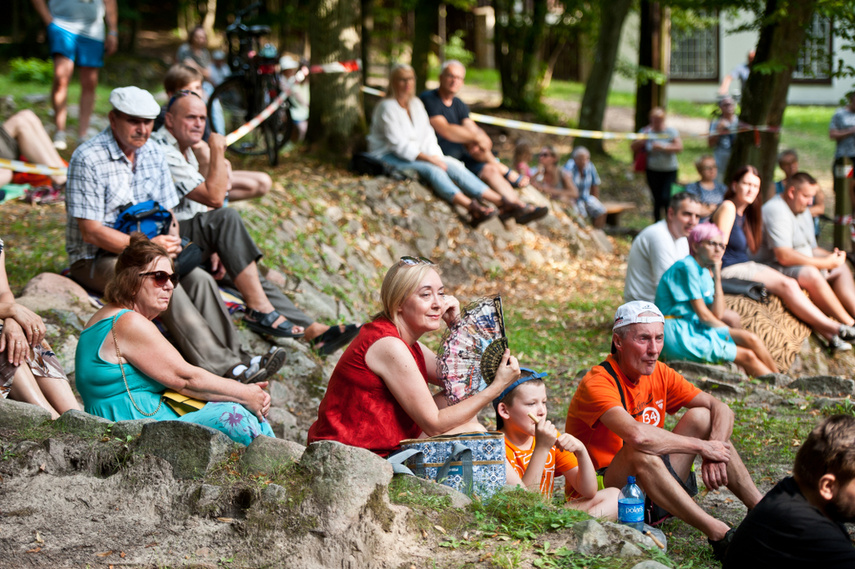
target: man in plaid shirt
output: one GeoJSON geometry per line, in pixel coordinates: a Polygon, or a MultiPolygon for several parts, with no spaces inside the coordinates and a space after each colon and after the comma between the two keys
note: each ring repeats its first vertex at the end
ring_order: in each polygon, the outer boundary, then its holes
{"type": "MultiPolygon", "coordinates": [[[[153,199],[170,211],[179,201],[167,162],[157,145],[149,141],[154,120],[161,109],[149,92],[135,87],[125,87],[113,90],[109,99],[114,109],[109,113],[110,127],[77,148],[69,164],[66,201],[67,207],[66,248],[71,265],[71,277],[91,290],[101,292],[112,276],[116,257],[129,243],[129,236],[112,227],[118,215],[127,205],[153,199]]],[[[242,365],[249,357],[241,351],[237,333],[220,298],[217,286],[210,274],[198,268],[184,276],[174,292],[168,309],[160,318],[187,361],[222,376],[247,381],[261,381],[267,374],[257,365],[242,365]]],[[[174,259],[183,250],[177,224],[173,224],[168,234],[155,236],[152,241],[164,247],[174,259]]],[[[285,359],[281,353],[279,364],[285,359]]]]}

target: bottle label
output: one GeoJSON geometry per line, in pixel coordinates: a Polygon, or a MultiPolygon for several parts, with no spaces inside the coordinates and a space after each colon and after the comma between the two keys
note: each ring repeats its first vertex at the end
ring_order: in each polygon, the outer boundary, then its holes
{"type": "Polygon", "coordinates": [[[624,500],[622,499],[618,501],[618,519],[621,523],[628,524],[643,523],[644,519],[644,502],[640,500],[624,500]]]}

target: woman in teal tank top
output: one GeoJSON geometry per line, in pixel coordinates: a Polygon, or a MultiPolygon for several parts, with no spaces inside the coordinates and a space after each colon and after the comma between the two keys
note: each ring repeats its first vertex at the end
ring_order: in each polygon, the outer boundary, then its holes
{"type": "Polygon", "coordinates": [[[275,436],[265,419],[270,407],[270,395],[264,391],[267,382],[248,385],[216,376],[185,361],[178,352],[160,333],[151,321],[167,308],[177,279],[172,261],[164,249],[140,234],[134,234],[129,245],[117,259],[115,276],[106,288],[105,299],[108,303],[92,317],[81,334],[75,357],[76,385],[83,400],[86,412],[114,421],[144,419],[187,421],[219,430],[234,440],[247,445],[259,434],[275,436]],[[164,403],[161,396],[168,389],[208,402],[202,409],[180,416],[164,403]]]}

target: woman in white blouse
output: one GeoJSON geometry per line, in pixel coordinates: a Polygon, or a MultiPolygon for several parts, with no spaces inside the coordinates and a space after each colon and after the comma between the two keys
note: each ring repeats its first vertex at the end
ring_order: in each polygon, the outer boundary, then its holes
{"type": "Polygon", "coordinates": [[[498,205],[503,204],[501,195],[491,189],[457,159],[443,154],[422,102],[415,95],[415,75],[412,67],[405,64],[397,64],[392,67],[387,95],[374,110],[368,142],[370,155],[398,169],[411,169],[417,171],[444,200],[467,208],[471,216],[470,224],[474,227],[498,213],[495,208],[483,205],[479,200],[485,200],[498,205]]]}

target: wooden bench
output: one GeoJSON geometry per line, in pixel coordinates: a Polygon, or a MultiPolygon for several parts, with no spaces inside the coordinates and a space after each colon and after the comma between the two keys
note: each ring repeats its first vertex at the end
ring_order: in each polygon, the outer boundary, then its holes
{"type": "Polygon", "coordinates": [[[632,210],[636,208],[635,204],[631,202],[609,202],[602,202],[606,209],[606,224],[610,226],[617,227],[621,224],[619,224],[620,215],[625,211],[632,210]]]}

